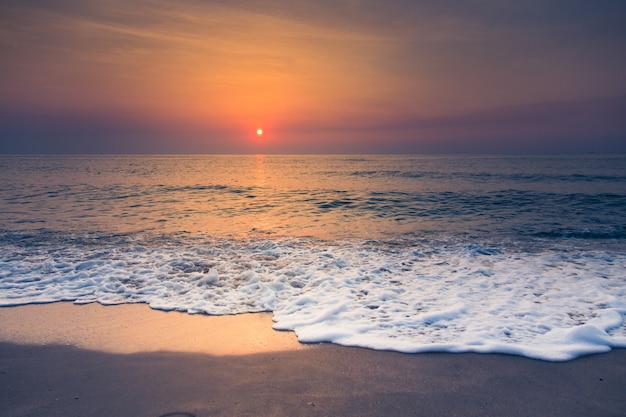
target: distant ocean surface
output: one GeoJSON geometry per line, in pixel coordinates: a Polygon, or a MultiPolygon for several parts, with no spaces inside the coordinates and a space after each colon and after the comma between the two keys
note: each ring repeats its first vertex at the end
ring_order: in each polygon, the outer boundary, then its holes
{"type": "Polygon", "coordinates": [[[626,346],[626,155],[500,156],[204,156],[0,156],[0,306],[67,301],[110,304],[146,303],[157,309],[221,315],[265,311],[273,311],[276,329],[295,331],[301,342],[325,342],[405,352],[499,352],[557,361],[626,346]]]}

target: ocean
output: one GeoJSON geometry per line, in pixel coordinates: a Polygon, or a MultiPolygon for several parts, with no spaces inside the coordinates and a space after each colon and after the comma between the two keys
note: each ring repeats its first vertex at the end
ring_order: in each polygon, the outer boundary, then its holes
{"type": "Polygon", "coordinates": [[[276,330],[294,330],[300,342],[324,342],[411,353],[435,351],[505,353],[558,362],[626,346],[626,155],[589,155],[533,156],[451,155],[167,156],[0,156],[0,306],[66,301],[109,304],[146,303],[156,309],[216,315],[272,311],[276,330]]]}

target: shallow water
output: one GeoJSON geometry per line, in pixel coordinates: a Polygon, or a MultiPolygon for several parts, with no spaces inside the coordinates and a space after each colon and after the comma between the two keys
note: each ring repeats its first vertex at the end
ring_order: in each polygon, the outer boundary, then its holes
{"type": "Polygon", "coordinates": [[[218,314],[273,310],[277,328],[295,330],[301,342],[323,341],[401,351],[475,351],[512,353],[551,360],[561,360],[626,345],[626,156],[607,155],[514,157],[494,156],[8,156],[0,157],[0,305],[67,300],[109,303],[147,302],[154,308],[218,314]]]}

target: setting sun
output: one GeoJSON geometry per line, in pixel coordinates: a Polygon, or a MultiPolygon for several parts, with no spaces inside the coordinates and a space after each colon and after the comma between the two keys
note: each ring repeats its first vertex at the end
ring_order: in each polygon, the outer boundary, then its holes
{"type": "Polygon", "coordinates": [[[263,134],[263,130],[259,128],[259,129],[256,130],[257,137],[258,136],[262,136],[263,134]]]}

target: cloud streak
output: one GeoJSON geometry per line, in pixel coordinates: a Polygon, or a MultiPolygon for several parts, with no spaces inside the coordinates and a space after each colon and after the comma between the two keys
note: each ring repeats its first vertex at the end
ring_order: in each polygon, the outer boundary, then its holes
{"type": "MultiPolygon", "coordinates": [[[[17,137],[31,136],[32,148],[53,149],[58,140],[43,144],[32,139],[36,135],[17,121],[26,119],[70,136],[84,134],[84,129],[70,129],[71,121],[99,120],[90,129],[133,138],[137,149],[160,153],[160,149],[211,152],[234,148],[222,142],[236,143],[235,152],[259,151],[245,136],[259,125],[267,126],[268,150],[305,149],[314,153],[315,147],[307,137],[315,136],[319,149],[333,149],[333,144],[345,151],[362,150],[355,135],[367,135],[372,150],[385,151],[386,143],[405,143],[388,149],[424,150],[427,137],[439,137],[451,147],[466,148],[469,138],[493,134],[513,138],[520,129],[532,137],[557,135],[565,150],[568,136],[593,135],[592,125],[599,135],[618,136],[626,134],[621,118],[610,116],[623,109],[622,96],[626,95],[626,57],[624,53],[626,7],[619,2],[505,1],[322,1],[318,2],[273,0],[255,1],[145,0],[141,1],[7,0],[0,5],[0,119],[0,152],[25,150],[8,144],[17,137]],[[570,116],[589,121],[584,129],[556,121],[570,116]],[[199,138],[192,147],[181,139],[166,141],[178,133],[199,138]],[[577,105],[588,110],[587,118],[580,118],[577,105]],[[404,139],[390,142],[383,133],[404,139]],[[152,145],[149,137],[163,137],[152,145]]],[[[617,149],[612,142],[605,149],[617,149]]]]}

